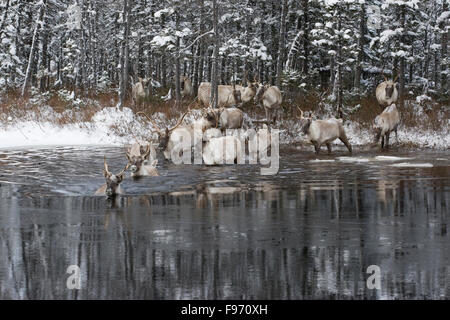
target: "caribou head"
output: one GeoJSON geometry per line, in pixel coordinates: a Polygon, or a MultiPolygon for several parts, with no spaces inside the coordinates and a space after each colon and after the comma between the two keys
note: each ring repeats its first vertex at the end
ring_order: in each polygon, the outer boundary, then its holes
{"type": "Polygon", "coordinates": [[[259,84],[257,88],[256,93],[254,99],[255,103],[260,103],[263,99],[264,94],[269,87],[268,83],[267,85],[259,84]]]}
{"type": "Polygon", "coordinates": [[[128,162],[129,168],[132,173],[136,173],[140,171],[142,166],[144,163],[148,158],[150,154],[151,148],[149,144],[147,146],[143,146],[141,145],[139,149],[139,154],[137,154],[130,149],[127,150],[126,156],[128,160],[128,162]]]}
{"type": "Polygon", "coordinates": [[[159,128],[159,127],[155,122],[155,121],[146,115],[147,119],[152,123],[154,127],[154,132],[158,133],[159,139],[159,143],[158,147],[162,149],[163,150],[165,150],[167,146],[172,132],[181,125],[186,115],[190,110],[189,108],[181,117],[177,122],[176,125],[171,128],[167,127],[164,129],[159,128]]]}
{"type": "Polygon", "coordinates": [[[144,78],[138,77],[139,82],[141,83],[143,88],[145,89],[143,90],[147,90],[151,88],[151,79],[149,78],[144,78]]]}
{"type": "Polygon", "coordinates": [[[103,173],[106,180],[106,182],[104,186],[105,187],[104,191],[106,196],[109,198],[113,197],[120,193],[120,184],[122,181],[124,177],[125,172],[130,164],[127,164],[123,170],[118,174],[112,174],[109,170],[106,160],[106,157],[104,157],[104,166],[103,173]]]}
{"type": "Polygon", "coordinates": [[[386,86],[385,89],[386,98],[391,98],[395,88],[396,87],[398,83],[396,81],[398,77],[397,75],[394,79],[395,80],[389,80],[385,77],[386,86]]]}
{"type": "Polygon", "coordinates": [[[314,115],[310,114],[305,116],[303,111],[298,107],[297,107],[300,112],[300,116],[298,117],[300,126],[300,129],[303,134],[307,134],[310,126],[312,122],[312,116],[314,115]]]}
{"type": "Polygon", "coordinates": [[[389,79],[385,76],[384,71],[383,69],[381,72],[384,78],[385,86],[385,96],[387,99],[391,98],[394,91],[398,83],[395,81],[397,80],[399,76],[398,75],[392,80],[389,79]]]}

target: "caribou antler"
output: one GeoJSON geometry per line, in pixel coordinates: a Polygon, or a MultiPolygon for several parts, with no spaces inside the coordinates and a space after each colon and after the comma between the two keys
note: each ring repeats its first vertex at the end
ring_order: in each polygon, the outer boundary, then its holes
{"type": "Polygon", "coordinates": [[[301,108],[297,106],[297,107],[300,112],[300,118],[303,118],[303,111],[300,109],[301,108]]]}
{"type": "Polygon", "coordinates": [[[126,170],[127,170],[130,165],[131,164],[127,163],[123,170],[116,176],[120,176],[123,175],[126,170]]]}
{"type": "Polygon", "coordinates": [[[105,175],[110,176],[112,175],[110,171],[109,170],[106,160],[106,156],[104,156],[104,171],[105,175]]]}
{"type": "Polygon", "coordinates": [[[399,77],[399,75],[398,75],[394,78],[393,82],[395,82],[399,77]]]}
{"type": "Polygon", "coordinates": [[[136,115],[141,114],[143,114],[148,120],[149,121],[153,124],[154,127],[157,132],[157,133],[162,134],[162,131],[161,130],[153,119],[150,118],[147,114],[142,111],[140,111],[136,113],[136,115]]]}
{"type": "Polygon", "coordinates": [[[178,121],[177,124],[173,127],[168,129],[169,133],[170,132],[176,129],[182,122],[184,118],[187,114],[188,112],[189,114],[190,110],[189,108],[182,116],[178,121]]]}

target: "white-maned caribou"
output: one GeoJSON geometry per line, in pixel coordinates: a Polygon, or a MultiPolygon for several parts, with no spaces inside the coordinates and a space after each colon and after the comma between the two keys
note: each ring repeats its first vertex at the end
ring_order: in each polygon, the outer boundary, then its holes
{"type": "Polygon", "coordinates": [[[387,77],[383,74],[385,81],[384,81],[377,86],[376,91],[376,97],[378,102],[380,106],[385,107],[397,102],[398,96],[398,91],[397,87],[398,83],[396,81],[398,77],[397,75],[394,79],[395,80],[390,80],[386,78],[387,77]]]}
{"type": "Polygon", "coordinates": [[[319,154],[321,146],[325,143],[330,154],[332,150],[331,142],[339,138],[345,145],[350,153],[352,152],[352,148],[347,138],[343,125],[343,120],[341,119],[332,118],[324,120],[312,120],[312,116],[306,117],[303,116],[303,112],[299,107],[300,114],[300,127],[302,132],[307,135],[311,143],[314,145],[316,154],[319,154]]]}
{"type": "MultiPolygon", "coordinates": [[[[260,84],[256,92],[254,99],[256,104],[265,109],[266,117],[266,121],[268,124],[271,120],[269,116],[272,112],[277,113],[281,105],[282,101],[282,96],[281,92],[278,87],[274,86],[260,84]]],[[[272,120],[275,125],[276,119],[276,114],[272,120]]]]}
{"type": "Polygon", "coordinates": [[[389,137],[391,132],[394,131],[396,135],[396,139],[398,144],[398,136],[397,132],[400,121],[400,116],[395,104],[393,104],[387,107],[386,107],[384,111],[379,115],[375,119],[373,125],[374,135],[374,144],[377,144],[381,136],[381,149],[389,149],[389,137]]]}
{"type": "Polygon", "coordinates": [[[140,106],[144,104],[146,100],[150,97],[151,91],[151,80],[147,78],[142,78],[138,77],[138,82],[133,85],[132,88],[132,97],[134,106],[140,106]]]}

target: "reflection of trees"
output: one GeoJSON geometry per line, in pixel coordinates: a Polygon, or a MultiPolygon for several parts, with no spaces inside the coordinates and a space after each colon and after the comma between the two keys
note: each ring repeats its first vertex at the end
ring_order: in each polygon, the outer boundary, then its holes
{"type": "Polygon", "coordinates": [[[299,183],[297,189],[288,189],[269,183],[262,183],[251,189],[230,189],[205,185],[185,192],[165,193],[136,197],[121,197],[118,202],[108,203],[101,197],[62,197],[17,199],[14,195],[18,186],[0,187],[0,298],[50,298],[83,299],[91,298],[162,299],[212,298],[263,299],[421,297],[433,298],[448,297],[449,270],[448,235],[447,231],[449,200],[444,190],[448,188],[443,181],[415,180],[369,182],[356,175],[355,180],[343,182],[299,183]],[[382,291],[378,293],[366,289],[366,268],[371,264],[380,265],[383,274],[382,291]],[[66,290],[66,268],[73,263],[82,269],[82,290],[66,290]]]}

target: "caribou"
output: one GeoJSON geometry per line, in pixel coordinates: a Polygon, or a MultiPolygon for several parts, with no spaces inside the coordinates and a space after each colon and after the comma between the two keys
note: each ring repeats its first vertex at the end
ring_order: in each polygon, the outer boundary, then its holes
{"type": "Polygon", "coordinates": [[[400,120],[400,116],[395,104],[393,104],[388,107],[386,107],[384,111],[379,115],[375,119],[373,125],[374,135],[374,140],[373,144],[376,145],[381,138],[381,148],[389,149],[389,137],[391,132],[394,131],[396,135],[396,140],[398,144],[398,136],[397,131],[400,120]]]}
{"type": "Polygon", "coordinates": [[[219,126],[220,126],[222,130],[229,129],[238,129],[242,128],[243,124],[244,116],[243,111],[238,108],[232,107],[234,108],[228,108],[220,109],[219,114],[220,114],[219,119],[219,126]]]}
{"type": "Polygon", "coordinates": [[[166,128],[162,131],[152,119],[148,118],[154,125],[156,133],[159,135],[159,148],[163,150],[163,154],[167,160],[171,159],[174,152],[178,152],[179,155],[181,155],[193,146],[194,141],[198,140],[201,144],[203,134],[206,130],[213,127],[217,127],[218,121],[216,112],[212,109],[205,111],[201,118],[191,124],[181,126],[183,119],[190,110],[186,111],[177,122],[175,126],[171,128],[166,128]]]}
{"type": "MultiPolygon", "coordinates": [[[[240,105],[242,102],[242,98],[241,91],[237,89],[239,87],[234,85],[233,86],[229,85],[218,85],[218,97],[217,104],[218,108],[222,108],[236,106],[240,105]]],[[[199,85],[198,92],[198,100],[201,106],[210,108],[211,90],[211,83],[207,82],[203,82],[199,85]]]]}
{"type": "Polygon", "coordinates": [[[152,144],[143,144],[136,142],[129,148],[126,153],[126,157],[128,160],[129,168],[131,172],[131,177],[135,178],[143,176],[159,176],[156,166],[158,162],[156,159],[156,151],[152,144]],[[148,162],[152,163],[149,165],[145,164],[148,162]]]}
{"type": "Polygon", "coordinates": [[[332,118],[325,120],[312,120],[312,114],[308,117],[303,117],[303,111],[299,108],[300,114],[300,124],[301,132],[307,135],[311,143],[314,145],[316,154],[318,155],[323,144],[326,144],[329,154],[332,150],[331,143],[338,138],[344,143],[350,153],[352,153],[352,148],[347,138],[345,131],[343,127],[343,119],[338,119],[332,118]]]}
{"type": "Polygon", "coordinates": [[[191,81],[188,77],[184,76],[180,76],[180,86],[181,96],[184,97],[188,97],[193,96],[194,92],[193,87],[191,81]]]}
{"type": "Polygon", "coordinates": [[[106,157],[104,157],[104,165],[103,174],[106,180],[105,184],[102,185],[95,193],[95,195],[105,195],[109,198],[113,198],[117,195],[122,193],[120,186],[120,184],[122,181],[129,164],[127,164],[123,170],[118,174],[113,174],[109,171],[108,166],[106,161],[106,157]]]}
{"type": "MultiPolygon", "coordinates": [[[[241,96],[241,100],[243,104],[244,104],[252,100],[256,94],[256,92],[258,88],[258,83],[256,82],[252,82],[248,81],[248,83],[246,87],[245,87],[241,85],[236,85],[236,89],[240,91],[241,96]]],[[[247,80],[247,77],[244,78],[247,80]]]]}
{"type": "Polygon", "coordinates": [[[396,81],[398,77],[397,75],[394,79],[395,80],[388,80],[386,76],[385,77],[383,71],[382,73],[385,80],[377,86],[376,91],[376,97],[380,106],[384,107],[389,106],[397,101],[398,97],[398,92],[397,87],[398,83],[396,81]]]}
{"type": "Polygon", "coordinates": [[[134,106],[137,106],[143,104],[150,97],[151,85],[151,80],[148,78],[142,78],[138,77],[139,81],[132,86],[132,97],[134,106]]]}
{"type": "MultiPolygon", "coordinates": [[[[257,90],[256,94],[254,98],[256,104],[265,109],[266,117],[266,121],[268,124],[270,120],[269,115],[269,110],[271,113],[274,109],[276,113],[282,102],[282,96],[281,92],[278,87],[274,86],[260,84],[257,90]]],[[[276,118],[276,114],[273,118],[273,122],[275,125],[276,118]]]]}
{"type": "Polygon", "coordinates": [[[241,140],[240,140],[234,136],[228,135],[224,136],[220,136],[208,137],[206,142],[203,147],[202,157],[205,164],[207,165],[230,164],[234,164],[241,152],[243,154],[242,144],[241,140]]]}

